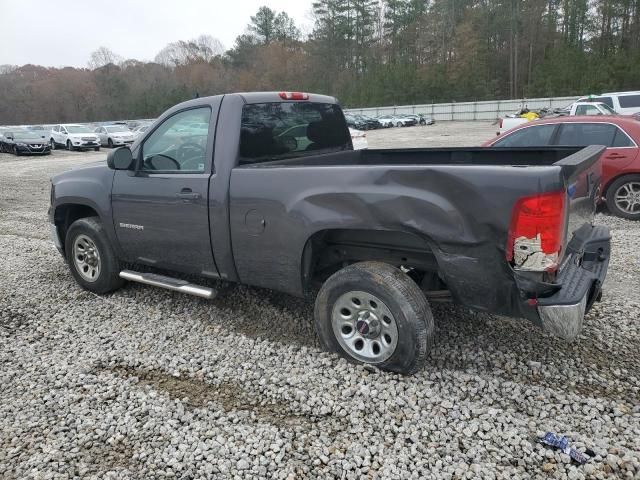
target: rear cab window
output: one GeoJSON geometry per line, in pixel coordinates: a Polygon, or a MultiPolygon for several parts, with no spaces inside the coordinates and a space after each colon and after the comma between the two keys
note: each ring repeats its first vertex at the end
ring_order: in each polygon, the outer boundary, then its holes
{"type": "Polygon", "coordinates": [[[239,165],[253,164],[309,155],[334,152],[351,149],[351,140],[345,119],[339,106],[334,104],[303,102],[270,102],[270,103],[245,104],[242,112],[239,165]]]}

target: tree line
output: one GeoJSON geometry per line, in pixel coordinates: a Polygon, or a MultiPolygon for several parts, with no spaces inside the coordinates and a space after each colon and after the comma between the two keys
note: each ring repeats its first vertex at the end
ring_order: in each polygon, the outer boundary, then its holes
{"type": "Polygon", "coordinates": [[[165,46],[152,62],[124,59],[104,46],[93,52],[87,68],[49,68],[32,65],[0,67],[0,124],[65,122],[154,117],[171,105],[193,97],[237,91],[270,90],[300,90],[336,95],[344,105],[354,107],[589,94],[609,90],[640,89],[640,0],[315,0],[312,4],[314,23],[312,32],[304,38],[292,18],[265,6],[259,9],[228,51],[215,38],[205,35],[165,46]]]}

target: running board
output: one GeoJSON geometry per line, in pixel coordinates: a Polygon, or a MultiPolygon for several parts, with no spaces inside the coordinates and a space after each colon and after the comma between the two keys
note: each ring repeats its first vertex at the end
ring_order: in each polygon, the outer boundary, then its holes
{"type": "Polygon", "coordinates": [[[141,273],[129,270],[122,270],[118,276],[126,280],[159,287],[208,299],[212,299],[216,297],[217,291],[213,289],[193,284],[183,280],[161,275],[152,273],[141,273]]]}

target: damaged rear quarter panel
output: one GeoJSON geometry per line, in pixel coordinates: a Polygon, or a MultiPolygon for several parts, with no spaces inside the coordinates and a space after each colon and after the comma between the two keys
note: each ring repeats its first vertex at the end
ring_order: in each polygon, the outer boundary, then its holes
{"type": "Polygon", "coordinates": [[[563,187],[559,167],[468,166],[464,165],[402,166],[377,166],[288,166],[236,168],[231,172],[230,191],[230,224],[234,259],[241,282],[301,295],[303,291],[301,272],[302,254],[307,241],[314,233],[328,229],[355,229],[397,231],[416,235],[426,243],[436,256],[441,274],[447,283],[455,300],[473,308],[517,316],[519,297],[511,268],[505,260],[505,245],[513,204],[519,197],[541,191],[557,190],[563,187]],[[259,234],[247,224],[247,212],[264,219],[265,229],[259,234]]]}

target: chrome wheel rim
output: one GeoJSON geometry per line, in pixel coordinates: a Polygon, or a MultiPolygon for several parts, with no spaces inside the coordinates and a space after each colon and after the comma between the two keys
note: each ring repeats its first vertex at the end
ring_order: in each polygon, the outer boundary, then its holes
{"type": "Polygon", "coordinates": [[[620,210],[626,213],[635,214],[640,213],[640,182],[629,182],[620,186],[615,193],[615,204],[620,210]]]}
{"type": "Polygon", "coordinates": [[[398,338],[398,329],[396,321],[389,308],[377,296],[361,291],[350,291],[340,296],[335,303],[332,310],[332,326],[333,332],[340,345],[351,357],[362,362],[374,364],[383,362],[392,356],[397,346],[398,338]]]}
{"type": "Polygon", "coordinates": [[[79,235],[75,240],[73,246],[73,253],[76,270],[83,279],[89,282],[95,282],[99,277],[101,269],[101,261],[99,252],[94,242],[87,235],[79,235]]]}

